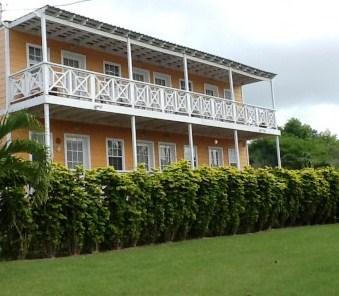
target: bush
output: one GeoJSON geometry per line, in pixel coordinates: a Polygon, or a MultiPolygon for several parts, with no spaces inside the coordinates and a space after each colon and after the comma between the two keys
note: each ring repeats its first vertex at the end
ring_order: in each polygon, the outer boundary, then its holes
{"type": "Polygon", "coordinates": [[[20,172],[10,173],[0,180],[0,258],[8,259],[40,257],[50,257],[93,252],[146,244],[200,237],[252,232],[272,228],[299,225],[319,224],[336,222],[339,206],[339,174],[334,168],[293,170],[267,168],[263,169],[248,168],[241,171],[234,168],[216,168],[202,167],[193,171],[186,162],[181,162],[167,168],[162,172],[147,173],[144,168],[125,174],[119,173],[110,167],[93,170],[78,169],[71,171],[59,165],[54,165],[51,172],[48,199],[44,204],[32,202],[37,193],[30,190],[26,180],[20,177],[20,172]]]}

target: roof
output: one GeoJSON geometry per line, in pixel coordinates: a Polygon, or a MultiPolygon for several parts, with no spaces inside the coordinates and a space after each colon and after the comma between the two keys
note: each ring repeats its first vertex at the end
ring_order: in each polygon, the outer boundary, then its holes
{"type": "MultiPolygon", "coordinates": [[[[169,50],[181,54],[185,53],[189,56],[231,68],[242,71],[246,73],[267,79],[275,78],[276,74],[246,65],[232,60],[208,53],[166,41],[147,35],[123,28],[102,22],[55,7],[47,5],[37,10],[44,10],[46,15],[71,22],[77,24],[106,33],[112,34],[123,37],[128,37],[132,40],[169,50]]],[[[14,21],[10,23],[16,22],[14,21]]]]}

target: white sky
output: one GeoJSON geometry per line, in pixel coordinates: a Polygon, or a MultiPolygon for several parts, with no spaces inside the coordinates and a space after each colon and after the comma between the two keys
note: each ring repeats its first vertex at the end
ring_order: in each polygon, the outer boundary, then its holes
{"type": "MultiPolygon", "coordinates": [[[[90,17],[180,44],[223,56],[256,67],[276,73],[275,88],[279,123],[283,124],[288,118],[295,116],[319,130],[329,129],[339,135],[339,1],[333,0],[226,0],[140,0],[136,1],[126,0],[93,0],[88,2],[62,8],[90,17]]],[[[35,0],[26,1],[18,0],[3,0],[4,8],[12,11],[4,12],[4,19],[11,20],[28,12],[23,10],[14,10],[25,8],[32,9],[40,7],[46,4],[55,5],[73,2],[76,0],[53,0],[49,1],[35,0]]],[[[245,100],[250,103],[270,106],[269,89],[267,85],[257,84],[245,88],[245,100]]]]}

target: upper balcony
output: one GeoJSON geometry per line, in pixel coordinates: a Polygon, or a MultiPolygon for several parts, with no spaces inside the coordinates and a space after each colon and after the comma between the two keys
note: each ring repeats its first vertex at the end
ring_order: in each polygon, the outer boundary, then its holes
{"type": "Polygon", "coordinates": [[[43,94],[45,76],[47,80],[48,95],[53,98],[55,103],[67,106],[69,101],[78,101],[81,108],[81,102],[86,102],[92,104],[92,109],[99,110],[108,105],[113,112],[126,114],[137,115],[153,118],[164,118],[191,122],[193,119],[196,123],[229,127],[236,125],[238,129],[248,130],[252,128],[263,133],[274,134],[279,131],[276,128],[275,110],[251,105],[218,97],[142,82],[127,79],[52,63],[41,63],[18,72],[9,77],[10,101],[12,106],[22,101],[35,98],[43,94]]]}

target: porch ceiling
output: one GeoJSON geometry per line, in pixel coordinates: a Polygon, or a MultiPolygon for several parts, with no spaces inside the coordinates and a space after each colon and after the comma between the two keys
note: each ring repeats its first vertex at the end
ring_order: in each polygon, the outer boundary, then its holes
{"type": "MultiPolygon", "coordinates": [[[[164,41],[145,35],[107,24],[103,23],[56,8],[48,6],[46,8],[46,14],[52,17],[64,20],[69,24],[73,23],[84,28],[94,29],[98,32],[113,34],[119,37],[121,40],[106,37],[80,28],[47,20],[47,34],[49,39],[70,43],[79,47],[85,47],[122,56],[127,59],[126,46],[126,42],[120,37],[128,37],[140,43],[132,45],[133,60],[160,66],[166,68],[178,70],[183,70],[183,63],[181,55],[185,52],[189,56],[201,59],[207,61],[207,64],[188,59],[188,67],[190,73],[218,80],[228,81],[228,70],[210,65],[208,65],[208,62],[218,64],[222,67],[228,67],[248,73],[250,76],[240,74],[233,71],[233,77],[234,83],[242,85],[259,81],[259,77],[266,79],[273,78],[275,74],[267,72],[226,59],[206,53],[164,41]],[[164,49],[176,53],[176,55],[167,54],[151,48],[144,47],[143,44],[151,45],[155,48],[164,49]]],[[[36,16],[17,24],[14,28],[15,30],[35,35],[41,35],[40,18],[36,16]]]]}
{"type": "MultiPolygon", "coordinates": [[[[120,128],[130,128],[130,116],[125,115],[102,112],[94,110],[82,110],[82,109],[56,105],[50,105],[50,120],[56,120],[71,121],[75,123],[94,124],[104,127],[105,126],[112,126],[120,128]]],[[[149,131],[154,131],[168,133],[183,134],[188,135],[188,125],[185,123],[140,117],[136,117],[136,124],[137,132],[142,130],[149,131]]],[[[233,130],[199,125],[193,125],[193,136],[202,136],[219,139],[233,139],[233,130]]],[[[264,134],[242,131],[238,131],[239,140],[248,140],[269,136],[264,134]]],[[[43,108],[43,104],[30,109],[30,111],[38,117],[43,118],[44,111],[43,108]]]]}

